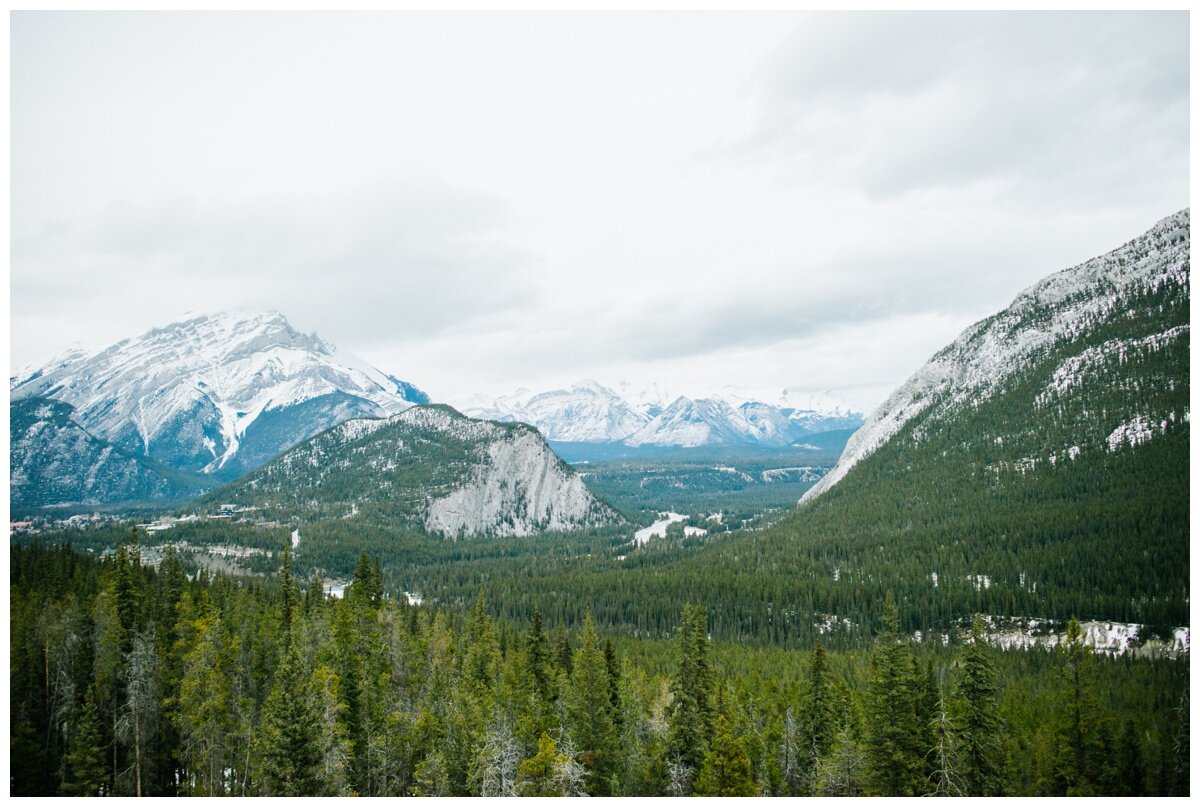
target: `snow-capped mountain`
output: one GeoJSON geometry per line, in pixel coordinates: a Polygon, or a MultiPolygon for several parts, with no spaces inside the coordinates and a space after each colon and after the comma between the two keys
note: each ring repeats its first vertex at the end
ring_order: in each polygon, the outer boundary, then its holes
{"type": "MultiPolygon", "coordinates": [[[[886,400],[851,438],[835,468],[803,496],[801,503],[810,501],[843,479],[850,470],[901,434],[918,444],[995,395],[1008,394],[1028,383],[1034,391],[1029,423],[1066,422],[1057,437],[1070,444],[1045,457],[1032,455],[1018,460],[1015,466],[1033,468],[1040,462],[1072,461],[1088,451],[1112,451],[1126,444],[1134,446],[1188,421],[1187,407],[1155,400],[1154,396],[1172,395],[1186,382],[1186,352],[1191,328],[1186,318],[1190,270],[1190,210],[1184,210],[1159,222],[1151,230],[1110,253],[1052,275],[1020,293],[1008,308],[966,329],[954,342],[939,352],[886,400]],[[1183,351],[1185,367],[1161,369],[1153,356],[1177,346],[1183,351]],[[1110,391],[1123,394],[1121,398],[1103,406],[1087,400],[1110,391]],[[1068,392],[1078,404],[1067,406],[1068,392]]],[[[1021,435],[989,435],[996,445],[1010,449],[1021,435]]]]}
{"type": "Polygon", "coordinates": [[[756,433],[744,414],[720,399],[702,399],[696,400],[680,396],[640,429],[625,439],[626,445],[637,446],[648,445],[694,447],[708,445],[726,445],[745,442],[758,442],[756,433]]]}
{"type": "Polygon", "coordinates": [[[467,418],[446,405],[417,406],[385,419],[352,419],[302,443],[246,477],[212,493],[201,504],[221,502],[253,506],[274,517],[381,519],[392,527],[401,524],[451,538],[524,535],[621,523],[622,517],[587,491],[580,476],[554,454],[538,432],[523,424],[504,424],[467,418]]]}
{"type": "Polygon", "coordinates": [[[23,371],[11,378],[11,398],[47,397],[73,405],[75,421],[92,434],[130,454],[150,458],[172,468],[229,479],[258,466],[296,443],[349,418],[387,416],[429,400],[419,389],[379,371],[316,337],[295,331],[283,316],[274,312],[228,312],[177,321],[93,353],[73,350],[32,371],[23,371]]]}
{"type": "MultiPolygon", "coordinates": [[[[562,442],[619,443],[629,446],[662,446],[689,447],[743,444],[786,446],[801,441],[805,435],[858,427],[863,417],[835,404],[822,411],[754,400],[729,387],[709,397],[670,396],[662,386],[638,387],[625,383],[617,385],[620,393],[592,381],[584,381],[565,389],[534,394],[525,389],[490,402],[478,396],[458,403],[472,417],[528,423],[539,429],[548,440],[562,442]]],[[[789,404],[785,389],[778,403],[789,404]]]]}

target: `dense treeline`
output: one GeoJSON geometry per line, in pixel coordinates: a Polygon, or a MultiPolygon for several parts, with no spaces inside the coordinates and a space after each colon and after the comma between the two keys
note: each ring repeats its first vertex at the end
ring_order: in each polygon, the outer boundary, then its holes
{"type": "Polygon", "coordinates": [[[172,552],[156,568],[142,565],[136,541],[103,560],[64,547],[16,546],[11,549],[11,790],[14,795],[589,794],[808,795],[896,794],[1184,794],[1188,788],[1187,662],[1094,658],[1074,629],[1059,652],[999,653],[980,640],[949,648],[921,646],[902,639],[899,610],[889,597],[880,601],[880,629],[869,647],[853,651],[753,649],[714,637],[708,604],[684,607],[668,641],[607,638],[586,612],[578,622],[546,624],[539,611],[522,623],[497,618],[482,595],[464,611],[410,606],[386,596],[378,564],[362,556],[343,600],[324,597],[318,581],[300,583],[286,551],[273,578],[188,575],[172,552]]]}

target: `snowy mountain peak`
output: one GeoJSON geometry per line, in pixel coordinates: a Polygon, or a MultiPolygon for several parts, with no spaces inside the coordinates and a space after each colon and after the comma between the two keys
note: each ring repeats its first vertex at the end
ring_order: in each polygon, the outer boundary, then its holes
{"type": "Polygon", "coordinates": [[[350,417],[389,415],[429,399],[413,386],[385,374],[314,335],[297,332],[282,314],[272,311],[233,311],[189,316],[92,353],[72,354],[68,360],[57,359],[14,382],[12,397],[44,396],[72,404],[77,422],[92,433],[126,451],[155,459],[172,468],[230,477],[256,466],[301,440],[350,417]]]}

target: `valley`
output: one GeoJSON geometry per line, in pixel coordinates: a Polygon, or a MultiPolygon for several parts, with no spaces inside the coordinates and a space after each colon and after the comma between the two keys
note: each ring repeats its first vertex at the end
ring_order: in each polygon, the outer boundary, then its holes
{"type": "MultiPolygon", "coordinates": [[[[118,719],[137,646],[172,669],[154,685],[197,694],[203,674],[246,694],[239,722],[219,730],[222,743],[254,735],[249,762],[212,755],[207,774],[165,758],[155,763],[155,791],[203,795],[275,792],[271,722],[292,689],[326,709],[319,746],[337,758],[307,792],[380,795],[516,792],[516,759],[559,767],[570,780],[541,781],[546,793],[708,794],[725,753],[751,771],[737,780],[743,794],[925,794],[938,774],[927,762],[939,736],[969,742],[966,727],[929,733],[935,717],[985,709],[995,767],[981,773],[971,792],[1041,795],[1186,792],[1186,672],[1189,662],[1190,214],[1183,210],[1115,251],[1045,278],[937,353],[867,417],[736,397],[629,399],[596,383],[502,400],[472,417],[382,373],[335,363],[336,351],[275,317],[199,318],[162,333],[237,335],[236,366],[277,368],[287,383],[257,368],[248,388],[192,382],[184,406],[159,411],[154,428],[112,414],[125,399],[119,379],[145,372],[111,358],[154,351],[160,331],[88,358],[76,354],[13,379],[11,560],[14,570],[14,691],[21,692],[13,754],[37,774],[15,792],[109,786],[127,790],[130,773],[89,770],[80,742],[55,739],[62,720],[87,728],[86,708],[118,719]],[[52,671],[64,687],[97,680],[110,689],[103,704],[44,683],[52,671]],[[213,419],[230,400],[257,401],[255,414],[213,419]],[[79,393],[101,376],[115,384],[110,402],[79,393]],[[797,718],[818,750],[799,758],[797,718]],[[1064,692],[1065,671],[1087,669],[1088,681],[1064,692]],[[902,698],[901,736],[883,715],[902,698]],[[274,394],[308,385],[313,392],[275,404],[274,394]],[[1063,732],[1073,719],[1090,727],[1072,739],[1063,732]],[[67,636],[61,658],[46,648],[67,636]],[[967,693],[976,679],[992,694],[967,693]]],[[[165,722],[198,748],[188,704],[165,722]]]]}

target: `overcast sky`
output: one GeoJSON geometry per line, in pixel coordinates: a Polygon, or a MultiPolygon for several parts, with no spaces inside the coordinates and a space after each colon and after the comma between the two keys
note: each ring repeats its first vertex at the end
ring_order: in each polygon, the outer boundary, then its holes
{"type": "Polygon", "coordinates": [[[1187,13],[1071,14],[85,14],[15,13],[11,25],[12,363],[40,362],[74,342],[97,348],[195,311],[266,307],[440,398],[558,387],[582,379],[659,384],[694,395],[725,386],[822,391],[867,410],[970,323],[999,309],[1039,278],[1118,246],[1189,203],[1189,46],[1187,13]]]}

